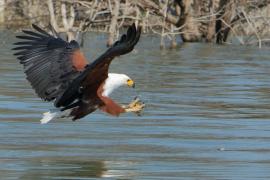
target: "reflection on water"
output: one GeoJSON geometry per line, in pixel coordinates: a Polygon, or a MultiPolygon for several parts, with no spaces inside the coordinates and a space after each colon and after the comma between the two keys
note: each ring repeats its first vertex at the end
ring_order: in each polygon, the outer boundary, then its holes
{"type": "Polygon", "coordinates": [[[6,159],[0,160],[1,164],[3,164],[0,172],[2,177],[10,178],[14,177],[18,177],[20,179],[75,179],[100,178],[112,178],[130,177],[134,175],[131,169],[127,169],[132,166],[132,163],[120,161],[116,162],[111,161],[90,161],[86,159],[82,159],[75,157],[64,158],[52,157],[41,157],[37,158],[27,158],[18,160],[12,159],[6,159]],[[120,170],[124,168],[124,171],[120,170]]]}
{"type": "Polygon", "coordinates": [[[13,177],[15,173],[20,179],[44,179],[49,177],[53,177],[56,179],[79,179],[93,177],[102,177],[106,172],[106,170],[104,166],[104,163],[100,162],[80,160],[80,161],[76,160],[72,160],[49,158],[45,158],[43,159],[30,159],[27,161],[20,163],[22,164],[19,165],[24,167],[20,170],[15,169],[13,177]]]}
{"type": "MultiPolygon", "coordinates": [[[[110,117],[99,112],[93,114],[77,122],[73,122],[62,120],[43,125],[39,124],[41,113],[47,111],[51,106],[47,103],[42,102],[34,95],[33,91],[25,79],[21,67],[11,55],[9,44],[3,44],[1,50],[0,71],[1,75],[0,84],[0,173],[2,179],[83,179],[100,178],[109,179],[113,178],[124,179],[241,179],[270,179],[270,173],[270,121],[270,72],[269,49],[255,49],[247,47],[229,46],[216,46],[209,44],[185,44],[178,49],[169,51],[165,50],[159,51],[155,45],[157,40],[153,38],[143,37],[136,51],[113,62],[111,72],[126,73],[136,81],[137,90],[123,88],[114,94],[114,98],[122,103],[128,103],[134,96],[138,95],[146,102],[147,107],[142,117],[137,117],[127,113],[119,118],[110,117]]],[[[84,48],[85,53],[89,59],[93,59],[106,48],[103,43],[107,41],[104,36],[90,34],[84,48]]],[[[13,40],[13,33],[4,35],[13,40]]]]}

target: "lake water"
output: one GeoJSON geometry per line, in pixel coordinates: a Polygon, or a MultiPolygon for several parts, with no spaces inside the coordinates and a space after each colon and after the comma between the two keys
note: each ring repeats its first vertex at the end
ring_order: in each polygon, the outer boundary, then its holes
{"type": "MultiPolygon", "coordinates": [[[[51,108],[50,103],[46,103],[37,98],[24,76],[21,66],[12,55],[10,42],[15,41],[13,33],[4,32],[2,36],[0,67],[0,165],[0,179],[94,179],[98,178],[107,179],[176,179],[191,180],[238,179],[243,180],[270,179],[270,52],[268,48],[259,49],[251,47],[235,46],[218,46],[210,44],[185,44],[175,50],[158,50],[158,39],[143,36],[140,41],[135,51],[114,61],[111,67],[110,72],[127,74],[136,81],[136,90],[122,87],[112,97],[121,103],[127,103],[138,95],[147,105],[142,117],[131,114],[125,114],[118,118],[108,116],[98,111],[78,121],[74,122],[65,120],[53,121],[45,125],[39,123],[42,113],[51,108]]],[[[102,35],[90,34],[87,38],[83,49],[88,59],[95,59],[105,48],[106,37],[102,35]]]]}

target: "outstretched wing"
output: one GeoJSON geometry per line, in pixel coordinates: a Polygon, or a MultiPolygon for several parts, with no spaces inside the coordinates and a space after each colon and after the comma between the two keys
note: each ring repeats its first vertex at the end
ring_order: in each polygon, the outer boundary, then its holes
{"type": "Polygon", "coordinates": [[[50,101],[62,95],[67,88],[70,84],[84,69],[87,64],[87,60],[85,59],[83,55],[80,51],[78,43],[75,41],[67,42],[62,39],[56,35],[55,37],[46,32],[37,26],[33,24],[34,31],[23,30],[24,35],[16,36],[20,41],[13,44],[18,46],[12,49],[19,51],[15,53],[15,54],[20,62],[24,67],[24,71],[27,79],[31,84],[38,96],[45,100],[50,101]]]}
{"type": "Polygon", "coordinates": [[[69,105],[71,103],[81,94],[92,96],[94,94],[90,94],[90,92],[96,93],[99,86],[107,79],[108,75],[108,69],[111,62],[116,56],[124,55],[132,51],[135,46],[139,40],[141,32],[141,28],[139,26],[138,30],[133,23],[128,29],[126,34],[122,35],[119,41],[116,41],[112,47],[110,48],[103,54],[92,63],[87,66],[83,73],[78,76],[71,84],[69,88],[65,92],[61,98],[56,101],[55,105],[56,107],[65,106],[69,105]]]}

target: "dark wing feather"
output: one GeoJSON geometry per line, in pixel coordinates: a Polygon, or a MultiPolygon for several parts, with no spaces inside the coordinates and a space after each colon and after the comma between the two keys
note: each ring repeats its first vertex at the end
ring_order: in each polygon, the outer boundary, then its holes
{"type": "Polygon", "coordinates": [[[62,95],[62,94],[73,80],[80,74],[80,70],[78,70],[74,64],[77,60],[82,62],[78,62],[86,65],[85,59],[81,57],[77,58],[73,55],[79,51],[79,46],[76,41],[72,41],[69,43],[65,41],[59,37],[55,37],[51,35],[37,26],[33,24],[35,31],[23,30],[24,35],[16,36],[20,41],[13,44],[18,46],[12,49],[18,51],[13,55],[16,55],[21,64],[23,64],[25,73],[27,79],[35,90],[39,97],[45,100],[50,101],[62,95]]]}
{"type": "Polygon", "coordinates": [[[103,54],[92,63],[88,65],[86,69],[72,82],[67,91],[66,90],[60,99],[56,100],[55,105],[56,107],[65,106],[69,105],[76,98],[82,94],[91,96],[90,92],[95,93],[100,85],[103,83],[108,76],[108,69],[110,64],[114,57],[126,54],[132,51],[135,46],[139,40],[141,32],[141,28],[139,26],[138,30],[133,23],[128,29],[126,34],[122,35],[119,41],[116,41],[112,47],[110,48],[103,54]]]}

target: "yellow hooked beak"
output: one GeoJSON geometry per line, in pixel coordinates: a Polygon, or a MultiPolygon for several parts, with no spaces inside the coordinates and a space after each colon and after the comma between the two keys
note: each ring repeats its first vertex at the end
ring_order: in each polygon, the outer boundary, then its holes
{"type": "Polygon", "coordinates": [[[127,81],[127,85],[130,87],[135,88],[135,84],[133,80],[129,79],[127,81]]]}

